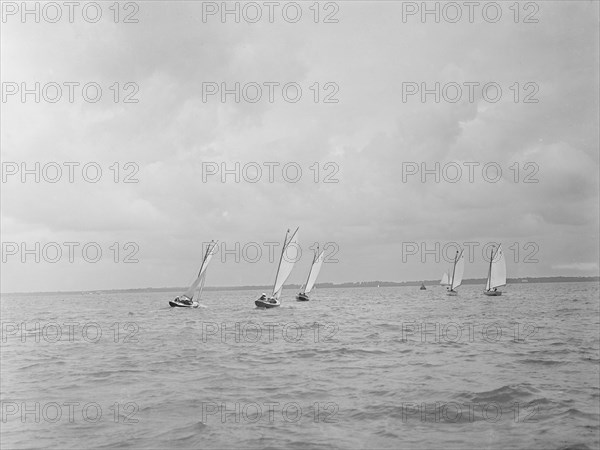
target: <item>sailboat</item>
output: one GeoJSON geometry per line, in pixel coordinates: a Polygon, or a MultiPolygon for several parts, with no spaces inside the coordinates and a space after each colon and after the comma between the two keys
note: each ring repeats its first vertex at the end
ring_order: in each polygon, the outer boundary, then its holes
{"type": "Polygon", "coordinates": [[[212,241],[208,246],[201,266],[197,277],[190,287],[186,291],[185,293],[168,302],[171,307],[178,307],[197,308],[199,305],[199,299],[203,288],[206,275],[206,269],[214,253],[216,242],[212,241]],[[193,300],[195,296],[197,300],[193,300]]]}
{"type": "Polygon", "coordinates": [[[485,295],[492,296],[499,296],[503,293],[495,289],[506,284],[506,265],[503,253],[500,244],[495,253],[493,247],[490,256],[490,263],[486,285],[485,295]]]}
{"type": "Polygon", "coordinates": [[[288,254],[284,259],[284,255],[290,246],[298,246],[298,232],[299,228],[297,228],[288,241],[288,236],[291,230],[287,230],[278,267],[272,294],[269,298],[263,293],[259,299],[255,301],[256,307],[270,308],[280,306],[280,302],[279,300],[283,286],[290,274],[296,261],[298,254],[297,250],[294,258],[290,258],[288,254]]]}
{"type": "Polygon", "coordinates": [[[314,286],[315,283],[321,268],[324,261],[324,250],[319,253],[319,248],[317,247],[314,255],[313,260],[306,284],[305,284],[300,293],[298,293],[296,297],[297,301],[309,301],[308,295],[314,286]]]}
{"type": "Polygon", "coordinates": [[[449,285],[450,287],[446,295],[455,296],[459,293],[454,289],[461,285],[464,272],[464,261],[463,250],[457,252],[455,258],[451,277],[449,281],[449,285]]]}
{"type": "Polygon", "coordinates": [[[444,273],[440,282],[440,285],[443,286],[447,286],[450,284],[449,277],[447,272],[444,272],[444,273]]]}
{"type": "Polygon", "coordinates": [[[424,282],[422,282],[420,289],[421,290],[426,290],[426,288],[424,282]]]}

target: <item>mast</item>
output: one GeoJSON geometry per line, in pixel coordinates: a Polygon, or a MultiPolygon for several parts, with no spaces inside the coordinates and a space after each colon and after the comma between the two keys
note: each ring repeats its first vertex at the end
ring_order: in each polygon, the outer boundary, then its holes
{"type": "Polygon", "coordinates": [[[277,281],[277,277],[279,273],[280,268],[284,253],[286,248],[287,240],[288,235],[290,230],[288,229],[286,233],[282,250],[280,257],[280,259],[276,273],[276,276],[274,282],[273,291],[272,295],[275,295],[275,289],[277,281]]]}
{"type": "Polygon", "coordinates": [[[197,298],[199,301],[203,290],[203,285],[204,287],[206,276],[206,271],[205,271],[202,277],[202,280],[200,286],[198,290],[198,296],[197,298]]]}
{"type": "MultiPolygon", "coordinates": [[[[216,243],[213,239],[211,242],[213,244],[211,249],[210,242],[205,255],[201,269],[202,270],[208,257],[212,252],[216,243]]],[[[201,296],[205,282],[206,276],[206,270],[208,269],[205,269],[203,275],[202,273],[202,278],[200,286],[198,290],[198,294],[197,299],[199,300],[201,296]]]]}
{"type": "Polygon", "coordinates": [[[209,262],[216,243],[213,239],[208,246],[204,257],[198,274],[195,280],[189,288],[185,292],[183,295],[191,299],[193,298],[198,288],[199,283],[203,281],[203,271],[204,273],[209,262]]]}
{"type": "Polygon", "coordinates": [[[302,286],[305,287],[308,285],[308,280],[309,282],[310,278],[314,265],[315,262],[319,254],[319,246],[317,243],[317,248],[315,253],[313,256],[313,261],[310,268],[306,283],[302,286]]]}
{"type": "MultiPolygon", "coordinates": [[[[207,250],[201,266],[200,272],[201,272],[205,265],[206,261],[208,257],[212,252],[216,243],[213,239],[207,247],[207,250]],[[212,247],[211,249],[211,245],[212,243],[212,247]]],[[[202,273],[202,278],[200,286],[197,292],[197,299],[199,300],[202,292],[206,277],[206,271],[205,269],[203,275],[202,273]]]]}
{"type": "Polygon", "coordinates": [[[489,271],[488,272],[488,277],[486,285],[486,289],[487,291],[491,290],[491,275],[493,256],[494,256],[493,253],[494,247],[492,247],[490,259],[489,271]]]}
{"type": "MultiPolygon", "coordinates": [[[[206,252],[201,266],[200,271],[201,272],[204,265],[208,256],[212,251],[212,249],[216,243],[214,242],[216,241],[212,240],[207,247],[207,251],[206,252]],[[213,247],[211,248],[211,244],[213,244],[213,247]]],[[[200,273],[199,274],[200,276],[200,273]]]]}
{"type": "Polygon", "coordinates": [[[207,250],[203,259],[198,275],[198,277],[200,276],[204,267],[206,260],[211,252],[211,244],[213,244],[213,249],[216,244],[214,240],[212,240],[207,247],[207,250]]]}
{"type": "Polygon", "coordinates": [[[456,263],[458,259],[458,250],[457,250],[455,258],[453,267],[452,278],[450,284],[450,290],[453,291],[453,286],[455,273],[456,263]]]}

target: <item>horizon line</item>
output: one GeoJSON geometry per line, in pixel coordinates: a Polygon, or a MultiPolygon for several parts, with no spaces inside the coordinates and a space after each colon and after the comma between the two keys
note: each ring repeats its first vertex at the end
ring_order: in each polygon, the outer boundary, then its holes
{"type": "MultiPolygon", "coordinates": [[[[161,292],[173,292],[188,289],[185,285],[184,287],[146,287],[126,288],[104,289],[87,289],[60,291],[32,291],[0,292],[0,295],[20,295],[43,294],[65,294],[76,293],[133,292],[137,291],[144,292],[152,291],[161,292]]],[[[418,285],[422,283],[426,285],[440,285],[440,280],[433,280],[389,281],[375,280],[367,281],[345,282],[338,283],[328,282],[317,283],[314,288],[335,288],[346,287],[350,288],[361,287],[361,285],[372,285],[377,284],[377,286],[364,286],[367,287],[380,287],[379,285],[384,284],[388,285],[383,287],[405,286],[418,285]]],[[[554,282],[559,282],[563,279],[568,279],[566,282],[582,281],[587,282],[600,281],[600,275],[586,276],[561,276],[529,277],[507,278],[507,285],[511,280],[520,283],[523,279],[533,283],[554,282]]],[[[255,289],[259,290],[270,289],[272,285],[239,285],[237,286],[205,286],[204,291],[239,290],[248,290],[255,289]]],[[[471,278],[463,280],[462,284],[476,284],[480,282],[485,282],[486,278],[471,278]]],[[[297,284],[287,284],[283,287],[294,288],[298,288],[303,285],[297,284]]]]}

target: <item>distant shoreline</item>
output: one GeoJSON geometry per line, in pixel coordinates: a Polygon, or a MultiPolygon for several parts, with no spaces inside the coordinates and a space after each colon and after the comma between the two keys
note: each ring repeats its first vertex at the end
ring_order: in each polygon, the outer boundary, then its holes
{"type": "MultiPolygon", "coordinates": [[[[169,287],[153,288],[142,288],[113,289],[95,290],[57,291],[21,292],[13,292],[1,293],[0,295],[19,295],[52,294],[85,294],[116,293],[140,293],[163,292],[172,292],[185,291],[188,287],[169,287]]],[[[318,283],[314,286],[318,289],[345,288],[399,287],[406,286],[420,286],[423,281],[426,286],[440,286],[439,280],[426,280],[422,281],[409,281],[401,282],[379,281],[332,283],[318,283]]],[[[534,277],[512,278],[507,279],[507,284],[547,283],[566,282],[600,282],[600,276],[584,277],[568,277],[560,276],[558,277],[534,277]]],[[[273,287],[270,285],[259,285],[257,286],[223,286],[205,287],[204,291],[231,291],[246,290],[267,291],[273,287]]],[[[486,280],[484,277],[479,279],[466,279],[462,281],[462,285],[470,285],[485,284],[486,280]]],[[[286,289],[298,289],[302,285],[294,284],[285,284],[286,289]]]]}

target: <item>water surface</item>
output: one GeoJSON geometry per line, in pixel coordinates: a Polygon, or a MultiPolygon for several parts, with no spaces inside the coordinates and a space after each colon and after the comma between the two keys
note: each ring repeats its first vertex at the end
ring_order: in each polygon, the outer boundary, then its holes
{"type": "Polygon", "coordinates": [[[166,302],[176,293],[2,296],[2,322],[1,389],[3,448],[121,448],[494,448],[598,448],[600,415],[599,334],[599,291],[597,283],[532,283],[507,286],[502,297],[484,297],[481,286],[461,286],[459,297],[447,297],[440,286],[421,291],[416,287],[325,289],[315,291],[310,302],[293,302],[291,290],[284,290],[282,307],[260,311],[252,305],[259,292],[233,291],[205,292],[199,309],[171,309],[166,302]]]}

